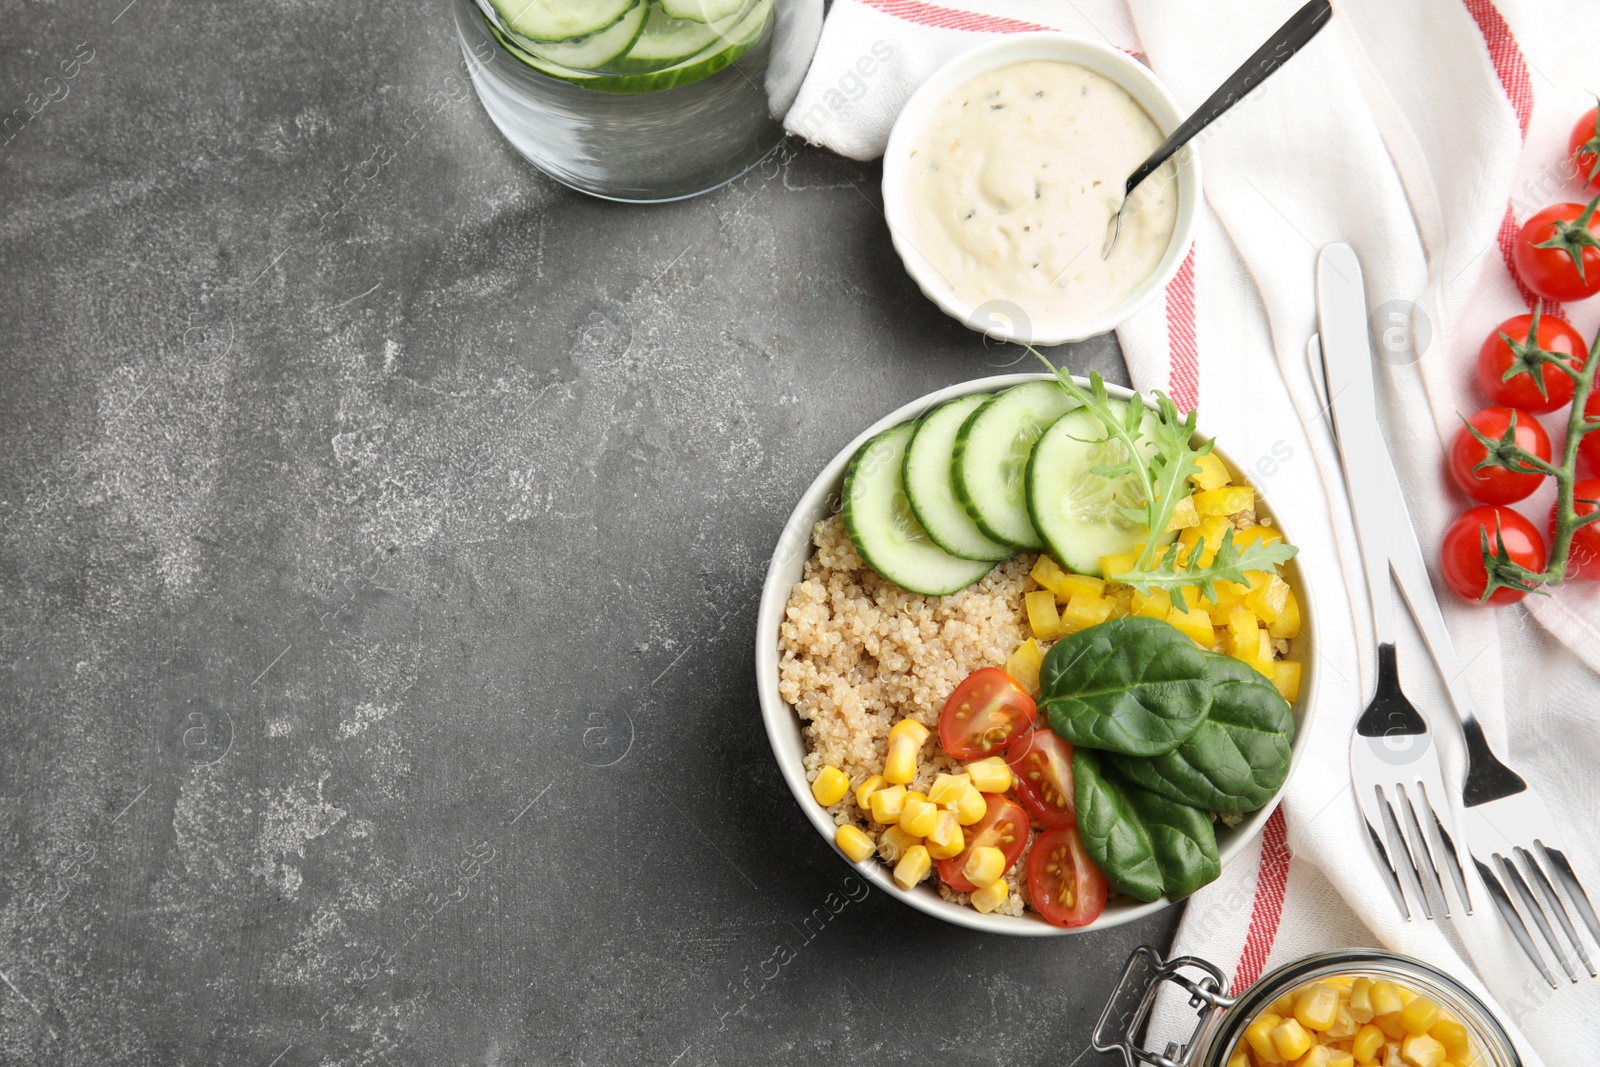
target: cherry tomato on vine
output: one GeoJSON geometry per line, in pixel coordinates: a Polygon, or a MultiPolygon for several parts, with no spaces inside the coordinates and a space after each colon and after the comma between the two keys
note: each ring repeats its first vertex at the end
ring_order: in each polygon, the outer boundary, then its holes
{"type": "MultiPolygon", "coordinates": [[[[1584,436],[1579,445],[1579,455],[1586,464],[1590,474],[1600,478],[1600,431],[1593,431],[1584,436]]],[[[1600,420],[1600,392],[1593,392],[1585,404],[1585,413],[1589,420],[1600,420]]]]}
{"type": "MultiPolygon", "coordinates": [[[[1461,426],[1453,440],[1448,457],[1448,470],[1453,481],[1468,496],[1483,503],[1505,504],[1524,499],[1538,489],[1545,475],[1516,472],[1500,467],[1474,469],[1488,454],[1485,446],[1477,440],[1466,426],[1461,426]]],[[[1473,414],[1466,422],[1487,438],[1498,440],[1504,436],[1514,419],[1516,424],[1515,439],[1517,445],[1548,463],[1552,457],[1551,442],[1542,425],[1529,412],[1507,407],[1490,407],[1473,414]]]]}
{"type": "Polygon", "coordinates": [[[1600,292],[1600,219],[1595,216],[1596,200],[1587,205],[1564,203],[1551,205],[1531,217],[1518,232],[1513,247],[1513,258],[1518,274],[1529,289],[1544,299],[1559,301],[1579,300],[1600,292]]]}
{"type": "Polygon", "coordinates": [[[1600,116],[1600,109],[1590,108],[1576,123],[1570,135],[1568,145],[1568,158],[1574,162],[1578,178],[1589,189],[1600,193],[1600,129],[1597,125],[1597,120],[1600,116]]]}
{"type": "Polygon", "coordinates": [[[1587,353],[1587,344],[1581,334],[1564,320],[1543,316],[1537,308],[1534,313],[1515,316],[1499,324],[1483,343],[1478,356],[1477,373],[1481,388],[1495,404],[1537,413],[1553,412],[1571,402],[1574,392],[1574,380],[1556,365],[1540,362],[1534,353],[1540,351],[1564,358],[1575,369],[1581,368],[1587,353]]]}
{"type": "Polygon", "coordinates": [[[1075,827],[1047,829],[1037,838],[1029,855],[1026,872],[1030,899],[1033,905],[1048,922],[1061,927],[1079,927],[1093,922],[1104,910],[1109,886],[1103,875],[1088,858],[1075,827]]]}
{"type": "Polygon", "coordinates": [[[940,741],[947,753],[958,759],[979,759],[1002,753],[1012,738],[1031,729],[1037,715],[1036,702],[1009,674],[998,668],[984,666],[962,681],[946,702],[941,712],[939,726],[940,741]]]}
{"type": "MultiPolygon", "coordinates": [[[[1566,579],[1600,580],[1600,521],[1577,528],[1572,539],[1566,567],[1566,579]]],[[[1600,478],[1577,481],[1574,486],[1574,511],[1581,517],[1597,510],[1596,502],[1600,500],[1600,478]]],[[[1556,523],[1556,508],[1553,504],[1548,529],[1553,543],[1556,523]]]]}
{"type": "MultiPolygon", "coordinates": [[[[1546,563],[1546,548],[1538,529],[1517,511],[1502,506],[1479,506],[1471,509],[1458,518],[1445,532],[1441,550],[1441,570],[1445,583],[1460,596],[1475,603],[1481,602],[1488,585],[1488,577],[1482,553],[1482,537],[1486,532],[1491,553],[1497,548],[1497,526],[1508,555],[1514,562],[1531,571],[1541,571],[1546,563]]],[[[1488,599],[1487,604],[1500,605],[1521,600],[1526,594],[1519,590],[1500,587],[1488,599]]]]}

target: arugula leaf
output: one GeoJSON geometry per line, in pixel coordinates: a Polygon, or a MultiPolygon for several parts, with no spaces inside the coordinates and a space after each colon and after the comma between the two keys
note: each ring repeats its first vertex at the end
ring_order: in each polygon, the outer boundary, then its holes
{"type": "Polygon", "coordinates": [[[1157,589],[1167,590],[1173,607],[1184,612],[1189,610],[1182,588],[1189,586],[1199,587],[1202,595],[1216,603],[1215,583],[1224,580],[1248,585],[1247,571],[1269,571],[1297,555],[1298,548],[1283,541],[1268,543],[1258,541],[1241,548],[1234,539],[1234,530],[1226,531],[1211,563],[1202,563],[1202,552],[1195,550],[1185,565],[1178,564],[1179,544],[1171,545],[1153,567],[1104,576],[1109,580],[1124,583],[1146,595],[1157,589]]]}
{"type": "Polygon", "coordinates": [[[1058,641],[1046,655],[1041,668],[1041,707],[1055,733],[1071,743],[1138,756],[1161,755],[1181,745],[1205,719],[1211,700],[1211,687],[1206,675],[1206,654],[1188,637],[1165,621],[1135,616],[1100,623],[1058,641]]]}
{"type": "Polygon", "coordinates": [[[1151,758],[1109,756],[1112,766],[1132,782],[1166,798],[1208,811],[1238,813],[1256,810],[1269,801],[1287,778],[1295,725],[1289,705],[1270,682],[1251,667],[1230,657],[1209,653],[1206,669],[1214,690],[1208,716],[1195,733],[1170,753],[1151,758]]]}
{"type": "Polygon", "coordinates": [[[1072,757],[1075,810],[1080,837],[1088,857],[1118,892],[1145,901],[1157,900],[1164,893],[1164,878],[1149,831],[1135,813],[1122,782],[1108,773],[1094,752],[1076,747],[1072,757]]]}

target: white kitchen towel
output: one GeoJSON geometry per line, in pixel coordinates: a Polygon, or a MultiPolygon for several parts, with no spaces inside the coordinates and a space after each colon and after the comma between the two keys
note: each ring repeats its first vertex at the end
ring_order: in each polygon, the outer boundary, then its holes
{"type": "MultiPolygon", "coordinates": [[[[1566,131],[1592,101],[1582,42],[1599,39],[1600,5],[1588,0],[1341,0],[1333,21],[1305,51],[1203,136],[1206,206],[1192,254],[1164,296],[1118,332],[1134,384],[1200,407],[1201,429],[1217,434],[1296,536],[1317,633],[1308,669],[1319,676],[1307,751],[1262,839],[1190,902],[1175,948],[1215,960],[1241,988],[1273,965],[1322,948],[1377,943],[1429,961],[1477,985],[1481,975],[1528,1063],[1588,1064],[1600,1042],[1600,980],[1547,988],[1506,933],[1474,879],[1475,915],[1452,924],[1401,921],[1360,835],[1346,759],[1353,722],[1373,690],[1375,668],[1368,603],[1328,420],[1308,374],[1305,348],[1315,328],[1314,267],[1318,248],[1344,240],[1361,255],[1380,355],[1380,406],[1423,543],[1430,551],[1466,503],[1445,485],[1440,462],[1459,415],[1483,406],[1472,371],[1477,346],[1495,323],[1527,307],[1506,259],[1515,224],[1546,203],[1582,195],[1561,169],[1566,131]]],[[[996,34],[1056,27],[1101,38],[1142,56],[1188,109],[1196,105],[1296,8],[1300,0],[1074,0],[1070,4],[1011,0],[834,0],[812,68],[786,121],[793,132],[859,159],[880,154],[902,103],[941,62],[996,34]]],[[[1600,892],[1600,837],[1590,829],[1600,787],[1600,588],[1575,584],[1531,605],[1486,611],[1441,595],[1491,745],[1545,797],[1584,883],[1600,892]]],[[[1447,783],[1461,782],[1465,756],[1439,680],[1407,619],[1398,650],[1404,687],[1435,725],[1447,783]]],[[[1564,309],[1587,336],[1600,320],[1600,300],[1564,309]]],[[[1541,524],[1550,504],[1543,493],[1527,509],[1541,524]]]]}

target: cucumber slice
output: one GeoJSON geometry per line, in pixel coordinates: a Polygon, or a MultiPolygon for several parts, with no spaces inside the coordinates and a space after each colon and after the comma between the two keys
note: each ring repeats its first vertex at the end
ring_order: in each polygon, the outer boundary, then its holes
{"type": "Polygon", "coordinates": [[[958,432],[952,459],[952,480],[956,495],[981,532],[990,539],[1035,551],[1045,547],[1028,514],[1025,476],[1030,454],[1044,431],[1076,404],[1056,382],[1040,381],[1012,387],[972,414],[958,432]]]}
{"type": "Polygon", "coordinates": [[[902,483],[903,456],[917,425],[908,421],[883,432],[860,446],[844,475],[843,520],[849,536],[864,561],[886,579],[911,592],[926,595],[952,594],[984,577],[994,567],[992,562],[962,560],[942,550],[929,538],[912,511],[902,483]]]}
{"type": "MultiPolygon", "coordinates": [[[[1093,472],[1099,466],[1125,461],[1127,448],[1119,441],[1106,441],[1103,424],[1090,413],[1079,408],[1061,417],[1040,438],[1028,463],[1026,482],[1029,515],[1053,557],[1070,571],[1103,577],[1100,561],[1104,556],[1128,553],[1150,540],[1148,527],[1121,514],[1121,508],[1143,506],[1142,488],[1131,474],[1115,480],[1093,472]]],[[[1155,453],[1154,435],[1155,413],[1145,413],[1146,431],[1140,435],[1138,448],[1146,464],[1155,453]]],[[[1111,401],[1118,414],[1126,412],[1125,403],[1111,401]]],[[[1163,534],[1162,543],[1169,543],[1176,534],[1163,534]]]]}
{"type": "MultiPolygon", "coordinates": [[[[726,34],[737,25],[745,12],[743,7],[733,16],[710,24],[684,19],[676,19],[666,14],[659,0],[650,0],[648,15],[641,35],[624,56],[610,64],[609,69],[621,73],[658,71],[685,62],[711,50],[724,40],[726,34]]],[[[771,0],[758,0],[769,5],[771,0]]]]}
{"type": "Polygon", "coordinates": [[[577,70],[587,70],[600,67],[629,51],[639,38],[645,26],[648,7],[644,0],[640,0],[624,16],[605,29],[585,37],[558,42],[519,41],[527,51],[551,63],[577,70]]]}
{"type": "Polygon", "coordinates": [[[592,35],[609,27],[627,14],[638,0],[490,0],[505,29],[522,37],[538,41],[563,41],[592,35]]]}
{"type": "Polygon", "coordinates": [[[945,403],[924,417],[917,426],[906,451],[903,480],[911,508],[933,542],[946,551],[960,558],[983,561],[1003,561],[1016,553],[1014,547],[989,538],[978,528],[956,496],[951,479],[951,461],[958,432],[972,413],[993,399],[989,394],[972,394],[945,403]]]}
{"type": "Polygon", "coordinates": [[[745,0],[661,0],[667,15],[677,19],[690,20],[703,23],[709,23],[735,15],[744,6],[745,0]]]}

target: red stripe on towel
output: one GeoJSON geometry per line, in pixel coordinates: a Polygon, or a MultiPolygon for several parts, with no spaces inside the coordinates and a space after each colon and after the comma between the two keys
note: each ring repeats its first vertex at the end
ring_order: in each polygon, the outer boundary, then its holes
{"type": "Polygon", "coordinates": [[[1199,389],[1194,272],[1194,251],[1192,246],[1165,294],[1169,351],[1169,378],[1167,392],[1177,407],[1185,413],[1197,406],[1199,389]]]}
{"type": "Polygon", "coordinates": [[[1286,823],[1281,806],[1273,814],[1265,826],[1256,893],[1244,948],[1229,989],[1236,995],[1259,979],[1275,941],[1282,913],[1290,856],[1286,841],[1286,823]]]}
{"type": "Polygon", "coordinates": [[[919,0],[859,0],[866,6],[908,22],[939,28],[988,33],[1013,33],[1051,30],[1048,26],[1027,21],[942,7],[919,0]]]}

